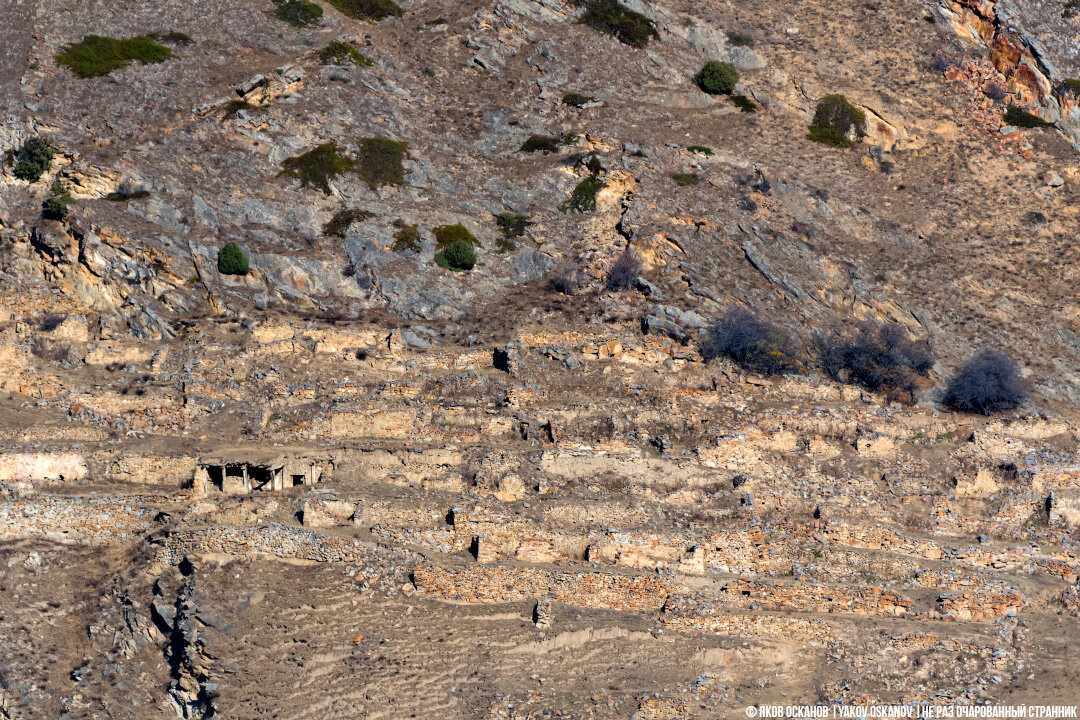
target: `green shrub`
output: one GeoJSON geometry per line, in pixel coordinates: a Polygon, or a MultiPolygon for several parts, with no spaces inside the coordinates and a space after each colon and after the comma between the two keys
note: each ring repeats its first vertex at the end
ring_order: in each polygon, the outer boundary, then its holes
{"type": "Polygon", "coordinates": [[[404,10],[392,0],[328,0],[330,4],[347,16],[354,18],[379,21],[392,16],[401,16],[404,10]]]}
{"type": "Polygon", "coordinates": [[[31,182],[37,182],[49,169],[55,154],[55,150],[48,140],[40,137],[33,137],[25,141],[15,152],[14,174],[17,178],[31,182]]]}
{"type": "Polygon", "coordinates": [[[516,249],[516,245],[512,238],[524,236],[527,226],[532,223],[527,216],[509,212],[504,212],[496,215],[496,222],[502,231],[504,236],[496,239],[496,249],[500,252],[508,252],[516,249]]]}
{"type": "Polygon", "coordinates": [[[308,0],[288,0],[284,2],[276,0],[278,6],[274,14],[278,19],[298,27],[307,27],[320,20],[324,12],[321,6],[308,0]]]}
{"type": "Polygon", "coordinates": [[[688,186],[697,185],[700,180],[699,175],[695,173],[678,173],[671,176],[679,186],[688,186]]]}
{"type": "Polygon", "coordinates": [[[458,239],[436,255],[435,260],[440,266],[453,271],[471,270],[476,265],[476,256],[472,243],[463,239],[458,239]]]}
{"type": "Polygon", "coordinates": [[[686,148],[689,152],[706,156],[712,156],[714,153],[712,149],[705,146],[693,145],[686,148]]]}
{"type": "Polygon", "coordinates": [[[51,197],[44,202],[42,210],[42,214],[45,218],[59,221],[63,220],[67,217],[69,205],[73,204],[75,200],[63,186],[55,182],[51,189],[51,197]]]}
{"type": "Polygon", "coordinates": [[[575,144],[581,140],[581,136],[579,134],[571,132],[567,132],[563,137],[561,143],[562,146],[571,146],[575,144]]]}
{"type": "Polygon", "coordinates": [[[416,224],[409,225],[399,218],[394,221],[393,225],[398,228],[394,235],[395,242],[391,249],[395,252],[402,252],[406,251],[419,252],[421,249],[420,233],[416,224]]]}
{"type": "Polygon", "coordinates": [[[731,94],[739,80],[739,74],[736,68],[730,63],[713,60],[706,63],[694,77],[694,81],[701,90],[709,94],[731,94]]]}
{"type": "Polygon", "coordinates": [[[844,148],[851,147],[853,143],[847,135],[841,131],[835,128],[828,128],[817,126],[811,126],[807,138],[813,141],[832,146],[844,148]]]}
{"type": "Polygon", "coordinates": [[[852,145],[851,134],[862,138],[866,133],[866,123],[865,114],[853,105],[841,94],[826,95],[818,104],[807,139],[838,147],[848,147],[852,145]]]}
{"type": "Polygon", "coordinates": [[[1068,78],[1063,80],[1063,84],[1067,89],[1071,91],[1075,94],[1080,94],[1080,79],[1068,78]]]}
{"type": "Polygon", "coordinates": [[[504,212],[496,215],[496,222],[498,226],[503,232],[505,238],[520,237],[524,235],[527,227],[531,222],[527,216],[522,215],[510,212],[504,212]]]}
{"type": "Polygon", "coordinates": [[[744,33],[734,32],[729,35],[729,43],[735,47],[754,47],[754,40],[751,36],[744,33]]]}
{"type": "Polygon", "coordinates": [[[335,39],[320,51],[320,60],[323,64],[334,65],[343,65],[350,62],[355,65],[365,67],[375,64],[349,43],[335,39]]]}
{"type": "Polygon", "coordinates": [[[329,181],[336,177],[352,170],[352,165],[348,159],[339,154],[336,144],[332,142],[319,145],[306,153],[286,159],[282,163],[283,170],[280,175],[294,178],[300,181],[302,187],[314,186],[320,189],[327,195],[331,193],[329,181]]]}
{"type": "Polygon", "coordinates": [[[575,211],[585,213],[596,209],[596,197],[599,191],[605,184],[596,177],[587,177],[578,183],[572,191],[570,197],[560,205],[560,210],[565,213],[575,211]]]}
{"type": "Polygon", "coordinates": [[[398,185],[404,182],[403,162],[408,149],[405,143],[378,136],[359,139],[360,148],[355,167],[356,174],[373,189],[386,184],[398,185]]]}
{"type": "Polygon", "coordinates": [[[433,229],[433,233],[436,239],[436,249],[441,250],[445,249],[459,241],[467,243],[471,246],[479,247],[480,243],[470,231],[459,222],[458,224],[440,226],[433,229]]]}
{"type": "Polygon", "coordinates": [[[578,0],[578,4],[584,4],[587,10],[576,23],[586,25],[600,32],[613,36],[621,42],[635,48],[644,48],[650,40],[659,37],[653,22],[648,17],[624,7],[615,0],[578,0]]]}
{"type": "Polygon", "coordinates": [[[578,108],[580,108],[596,99],[591,96],[587,96],[582,94],[572,92],[564,95],[562,99],[562,104],[578,108]]]}
{"type": "Polygon", "coordinates": [[[560,144],[560,139],[552,136],[536,135],[532,135],[524,142],[520,148],[520,152],[533,152],[542,151],[545,155],[551,153],[557,152],[560,144]]]}
{"type": "Polygon", "coordinates": [[[160,63],[174,56],[169,48],[156,42],[153,37],[148,35],[124,39],[118,39],[96,35],[87,35],[81,42],[64,46],[56,56],[57,63],[69,67],[78,77],[89,78],[103,76],[137,61],[143,64],[153,64],[160,63]]]}
{"type": "Polygon", "coordinates": [[[247,257],[236,243],[231,242],[219,249],[217,260],[218,272],[224,275],[245,275],[250,271],[249,262],[247,257]]]}
{"type": "Polygon", "coordinates": [[[1003,117],[1003,121],[1008,125],[1021,128],[1029,128],[1048,127],[1053,124],[1043,120],[1037,116],[1022,109],[1012,104],[1009,104],[1003,117]]]}
{"type": "Polygon", "coordinates": [[[368,211],[355,208],[342,208],[335,213],[330,220],[323,225],[322,232],[323,236],[331,236],[340,238],[344,238],[352,224],[374,217],[374,214],[368,211]]]}

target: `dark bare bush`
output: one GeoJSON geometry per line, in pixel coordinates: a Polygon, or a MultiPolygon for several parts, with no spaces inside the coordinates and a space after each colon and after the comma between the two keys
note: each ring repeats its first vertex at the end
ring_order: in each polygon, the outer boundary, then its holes
{"type": "Polygon", "coordinates": [[[781,329],[765,321],[752,311],[744,308],[733,307],[727,310],[724,315],[715,322],[702,342],[702,351],[705,361],[710,362],[720,357],[729,357],[746,370],[767,374],[780,374],[795,371],[798,361],[798,353],[791,337],[781,329]]]}
{"type": "Polygon", "coordinates": [[[51,340],[41,337],[37,337],[32,340],[30,349],[32,354],[39,359],[54,363],[64,363],[71,359],[72,352],[72,348],[69,343],[51,340]]]}
{"type": "Polygon", "coordinates": [[[626,492],[629,486],[629,482],[626,478],[612,471],[608,471],[601,474],[596,481],[596,485],[610,493],[621,493],[626,492]]]}
{"type": "Polygon", "coordinates": [[[859,325],[852,336],[839,333],[819,339],[819,358],[823,369],[830,378],[842,382],[860,385],[873,391],[883,390],[896,399],[913,402],[917,384],[916,375],[925,375],[933,365],[933,360],[925,343],[911,340],[899,326],[886,323],[865,322],[859,325]]]}
{"type": "Polygon", "coordinates": [[[568,263],[557,268],[551,280],[553,289],[565,295],[570,296],[574,295],[581,291],[586,281],[585,273],[578,264],[568,263]]]}
{"type": "Polygon", "coordinates": [[[960,66],[964,63],[961,57],[939,50],[934,53],[928,64],[930,69],[937,72],[943,73],[951,68],[960,66]]]}
{"type": "Polygon", "coordinates": [[[614,291],[630,289],[641,272],[643,265],[640,255],[631,248],[627,248],[620,256],[610,270],[607,280],[607,288],[614,291]]]}
{"type": "Polygon", "coordinates": [[[988,348],[983,350],[966,364],[948,383],[942,399],[943,404],[951,410],[989,415],[995,412],[1013,409],[1020,405],[1027,397],[1026,389],[1015,360],[1000,351],[988,348]]]}

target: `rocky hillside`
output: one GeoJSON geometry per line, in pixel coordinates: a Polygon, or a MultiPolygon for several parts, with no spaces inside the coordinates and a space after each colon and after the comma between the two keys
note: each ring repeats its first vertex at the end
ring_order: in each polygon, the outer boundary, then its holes
{"type": "Polygon", "coordinates": [[[1061,0],[826,3],[522,0],[459,4],[424,0],[168,0],[10,0],[0,11],[0,555],[0,717],[702,718],[740,716],[753,703],[1080,703],[1072,645],[1080,635],[1079,304],[1076,297],[1080,119],[1079,5],[1061,0]]]}

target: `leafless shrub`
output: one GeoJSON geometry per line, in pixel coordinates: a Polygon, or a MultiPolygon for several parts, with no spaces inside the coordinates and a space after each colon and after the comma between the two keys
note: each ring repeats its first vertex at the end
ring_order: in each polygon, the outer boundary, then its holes
{"type": "Polygon", "coordinates": [[[994,412],[1015,408],[1025,400],[1027,393],[1016,363],[1012,358],[997,350],[987,348],[983,350],[965,365],[948,383],[942,401],[945,406],[953,410],[988,415],[994,412]]]}
{"type": "Polygon", "coordinates": [[[823,370],[834,380],[857,384],[875,391],[884,390],[897,399],[913,400],[916,387],[915,375],[925,375],[934,364],[926,344],[910,340],[900,327],[892,324],[868,322],[860,324],[853,335],[836,334],[819,338],[819,355],[823,370]]]}
{"type": "Polygon", "coordinates": [[[31,343],[30,349],[32,354],[39,359],[54,363],[62,363],[70,360],[72,353],[72,348],[69,343],[49,340],[40,336],[34,338],[31,343]]]}
{"type": "Polygon", "coordinates": [[[626,491],[628,487],[628,483],[626,478],[611,471],[604,473],[597,478],[596,483],[598,486],[609,492],[616,493],[621,493],[626,491]]]}
{"type": "Polygon", "coordinates": [[[707,362],[722,356],[730,357],[744,369],[765,374],[780,374],[793,371],[796,367],[798,355],[793,342],[786,333],[761,318],[754,312],[745,308],[733,307],[714,323],[702,342],[702,353],[707,362]]]}
{"type": "Polygon", "coordinates": [[[556,269],[551,282],[553,288],[557,291],[565,295],[571,296],[576,294],[581,291],[585,283],[585,273],[579,265],[571,263],[567,263],[556,269]]]}
{"type": "Polygon", "coordinates": [[[640,255],[631,248],[627,248],[618,258],[609,273],[607,280],[607,288],[614,291],[630,289],[640,273],[643,265],[640,255]]]}

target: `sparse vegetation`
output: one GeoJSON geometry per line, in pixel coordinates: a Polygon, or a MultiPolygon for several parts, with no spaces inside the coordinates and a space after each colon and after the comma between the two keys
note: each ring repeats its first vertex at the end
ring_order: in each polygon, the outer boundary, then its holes
{"type": "Polygon", "coordinates": [[[572,92],[564,95],[562,99],[562,104],[574,107],[579,108],[593,101],[594,97],[572,92]]]}
{"type": "Polygon", "coordinates": [[[476,256],[472,243],[464,239],[455,240],[443,250],[436,254],[435,259],[436,263],[448,270],[457,271],[465,271],[473,269],[476,263],[476,256]]]}
{"type": "Polygon", "coordinates": [[[627,247],[617,259],[610,270],[606,282],[607,289],[615,291],[630,289],[641,271],[643,264],[640,256],[634,249],[627,247]]]}
{"type": "Polygon", "coordinates": [[[1048,127],[1053,124],[1043,120],[1037,116],[1013,104],[1009,104],[1003,116],[1003,120],[1006,125],[1022,128],[1033,128],[1048,127]]]}
{"type": "Polygon", "coordinates": [[[134,199],[142,199],[150,196],[150,192],[144,189],[136,189],[126,184],[122,184],[118,189],[106,195],[104,199],[114,202],[124,202],[134,199]]]}
{"type": "Polygon", "coordinates": [[[275,0],[278,6],[274,14],[280,20],[301,28],[311,26],[321,19],[324,12],[322,7],[315,3],[308,0],[275,0]]]}
{"type": "Polygon", "coordinates": [[[224,106],[223,119],[228,119],[234,117],[239,111],[253,111],[262,109],[261,107],[253,104],[245,100],[237,99],[229,102],[224,106]]]}
{"type": "Polygon", "coordinates": [[[930,69],[938,72],[943,73],[951,68],[963,65],[963,58],[944,51],[936,51],[933,55],[929,64],[930,69]]]}
{"type": "Polygon", "coordinates": [[[322,235],[341,238],[345,238],[350,227],[355,223],[374,217],[374,213],[356,208],[342,208],[336,212],[323,226],[322,231],[322,235]]]}
{"type": "Polygon", "coordinates": [[[572,191],[570,197],[560,205],[560,210],[566,213],[574,211],[583,213],[595,210],[597,193],[603,188],[604,184],[598,177],[587,177],[578,183],[572,191]]]}
{"type": "Polygon", "coordinates": [[[728,40],[731,45],[735,47],[753,47],[755,43],[753,37],[747,34],[739,32],[733,32],[729,34],[728,40]]]}
{"type": "Polygon", "coordinates": [[[883,323],[866,322],[859,325],[852,336],[839,334],[819,339],[820,360],[823,369],[830,378],[842,382],[857,384],[873,391],[884,390],[897,399],[913,400],[916,387],[916,375],[925,375],[934,364],[926,344],[910,340],[899,326],[883,323]]]}
{"type": "Polygon", "coordinates": [[[734,105],[743,113],[753,113],[757,111],[757,106],[753,101],[746,97],[741,95],[733,95],[731,98],[734,105]]]}
{"type": "Polygon", "coordinates": [[[988,348],[983,350],[966,364],[948,383],[942,399],[943,404],[951,410],[989,415],[993,413],[1016,408],[1026,399],[1027,393],[1015,360],[1000,351],[988,348]]]}
{"type": "Polygon", "coordinates": [[[688,186],[697,185],[700,180],[699,175],[695,173],[677,173],[671,176],[679,186],[688,186]]]}
{"type": "Polygon", "coordinates": [[[51,196],[43,203],[42,214],[43,218],[61,221],[67,218],[68,212],[68,207],[76,201],[71,195],[60,183],[54,183],[51,189],[51,196]]]}
{"type": "Polygon", "coordinates": [[[177,46],[186,47],[195,44],[195,40],[185,33],[176,31],[171,31],[163,35],[153,34],[149,35],[156,40],[177,46]]]}
{"type": "Polygon", "coordinates": [[[402,16],[403,9],[392,0],[327,0],[331,5],[348,17],[373,21],[377,22],[392,16],[402,16]]]}
{"type": "Polygon", "coordinates": [[[533,134],[520,146],[520,151],[529,153],[541,151],[545,154],[558,152],[560,144],[560,138],[551,136],[533,134]]]}
{"type": "Polygon", "coordinates": [[[219,273],[226,275],[246,275],[250,270],[248,258],[236,243],[230,242],[219,249],[217,259],[217,265],[219,273]]]}
{"type": "Polygon", "coordinates": [[[703,358],[708,362],[720,357],[729,357],[745,370],[766,374],[782,374],[795,371],[798,361],[798,353],[790,336],[778,327],[766,321],[753,311],[745,308],[734,307],[727,310],[724,315],[714,322],[702,341],[703,358]]]}
{"type": "Polygon", "coordinates": [[[15,162],[13,170],[15,177],[33,183],[38,181],[49,169],[55,154],[55,150],[48,140],[40,137],[33,137],[25,141],[15,152],[14,156],[15,162]]]}
{"type": "Polygon", "coordinates": [[[360,149],[355,164],[355,173],[373,189],[383,185],[395,185],[404,183],[404,173],[403,162],[409,149],[405,143],[380,136],[359,139],[360,149]]]}
{"type": "Polygon", "coordinates": [[[417,224],[408,224],[403,220],[399,218],[392,223],[397,229],[394,235],[395,241],[391,249],[395,252],[404,252],[408,251],[416,253],[420,252],[422,246],[419,232],[417,224]]]}
{"type": "Polygon", "coordinates": [[[56,56],[57,63],[69,67],[78,77],[89,78],[103,76],[137,61],[145,65],[160,63],[175,56],[169,48],[156,42],[153,36],[147,35],[125,39],[119,39],[95,35],[88,35],[78,43],[65,45],[56,56]]]}
{"type": "Polygon", "coordinates": [[[854,106],[841,94],[826,95],[818,104],[808,135],[808,139],[836,147],[851,147],[853,143],[852,137],[860,138],[866,135],[866,122],[865,113],[854,106]]]}
{"type": "Polygon", "coordinates": [[[586,11],[577,22],[614,37],[624,44],[637,48],[645,48],[650,40],[659,37],[654,24],[648,17],[624,7],[615,0],[577,0],[577,4],[586,6],[586,11]]]}
{"type": "Polygon", "coordinates": [[[712,149],[708,147],[704,146],[697,145],[693,145],[686,148],[688,152],[689,152],[706,156],[712,156],[714,153],[712,149]]]}
{"type": "Polygon", "coordinates": [[[480,247],[480,243],[477,239],[464,225],[457,223],[458,224],[440,226],[433,229],[433,233],[436,239],[436,249],[441,250],[448,248],[452,245],[459,242],[465,242],[471,247],[480,247]]]}
{"type": "Polygon", "coordinates": [[[730,63],[713,60],[706,63],[694,77],[694,81],[702,91],[711,94],[731,94],[740,79],[737,69],[730,63]]]}
{"type": "Polygon", "coordinates": [[[352,170],[352,163],[345,157],[340,154],[335,143],[331,142],[322,144],[303,154],[289,158],[282,162],[283,169],[280,175],[298,179],[302,187],[312,186],[321,189],[327,196],[331,192],[329,182],[334,178],[352,170]]]}
{"type": "Polygon", "coordinates": [[[1071,78],[1067,78],[1063,80],[1063,85],[1069,90],[1075,94],[1080,95],[1080,79],[1071,78]]]}
{"type": "Polygon", "coordinates": [[[324,47],[319,54],[320,60],[323,64],[332,65],[340,65],[351,64],[363,67],[372,66],[374,63],[356,48],[347,42],[339,40],[334,40],[324,47]]]}

